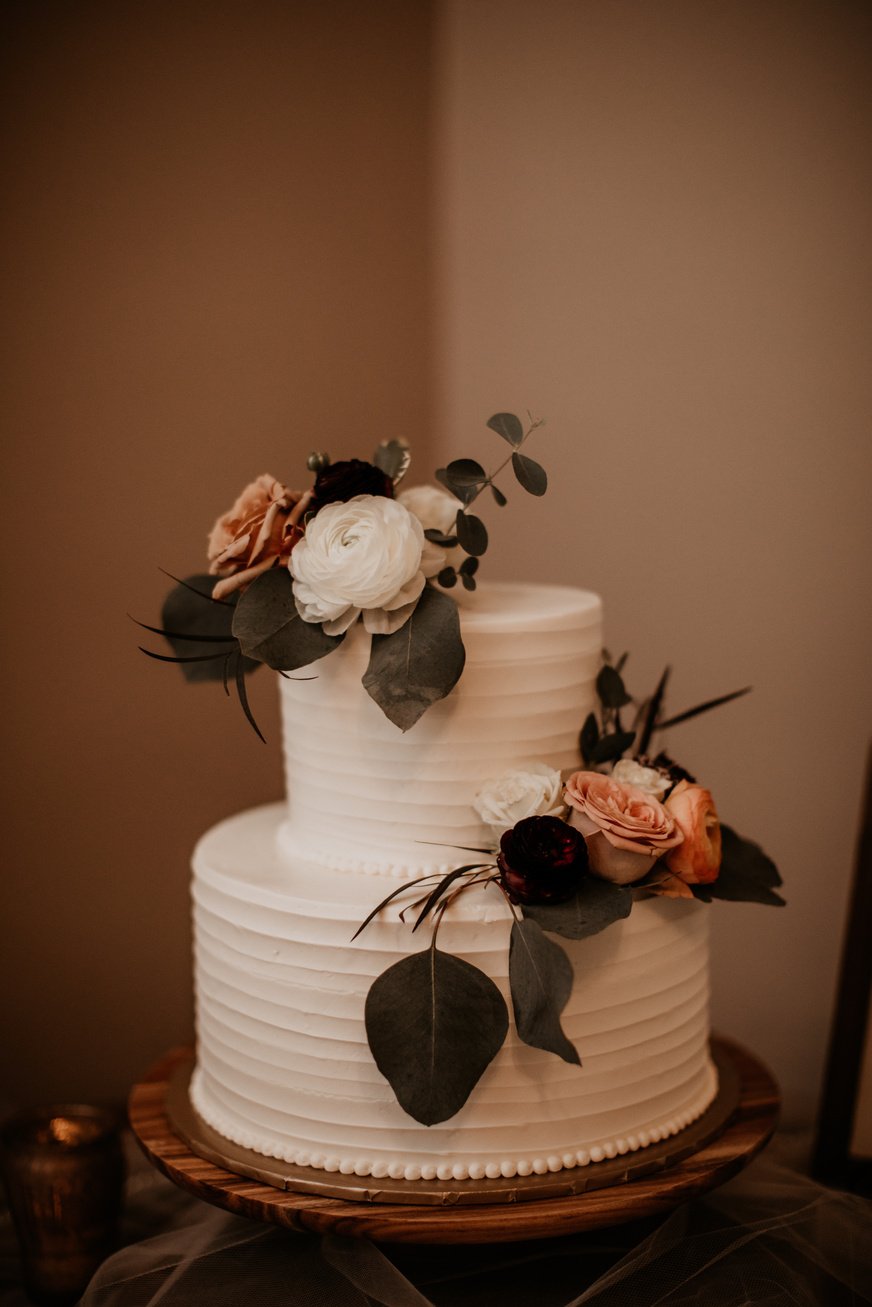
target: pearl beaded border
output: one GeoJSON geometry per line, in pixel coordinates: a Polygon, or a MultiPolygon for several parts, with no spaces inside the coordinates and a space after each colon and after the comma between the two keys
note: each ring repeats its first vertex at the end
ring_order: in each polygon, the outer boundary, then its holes
{"type": "Polygon", "coordinates": [[[190,1082],[190,1100],[202,1119],[225,1138],[238,1146],[290,1164],[348,1176],[414,1181],[461,1181],[523,1177],[582,1167],[637,1151],[675,1135],[699,1118],[711,1105],[717,1094],[719,1081],[712,1067],[710,1081],[698,1103],[652,1127],[629,1133],[615,1139],[603,1139],[587,1147],[541,1157],[506,1158],[500,1161],[439,1162],[411,1160],[387,1162],[365,1157],[353,1158],[281,1145],[260,1132],[237,1127],[208,1102],[202,1087],[200,1069],[196,1068],[190,1082]]]}

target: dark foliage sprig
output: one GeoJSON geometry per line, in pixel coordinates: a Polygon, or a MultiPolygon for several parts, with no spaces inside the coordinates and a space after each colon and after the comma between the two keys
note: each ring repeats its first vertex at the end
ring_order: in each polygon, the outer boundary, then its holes
{"type": "Polygon", "coordinates": [[[511,446],[511,452],[490,474],[477,460],[464,458],[454,460],[445,467],[437,469],[435,476],[461,504],[456,516],[453,535],[445,536],[431,531],[426,534],[435,543],[448,547],[459,545],[469,557],[460,568],[446,567],[437,578],[439,584],[450,588],[459,579],[467,590],[475,589],[475,566],[470,566],[471,560],[478,560],[487,550],[489,541],[487,529],[481,518],[469,511],[470,507],[484,490],[489,488],[496,504],[502,508],[508,503],[506,494],[495,484],[495,479],[511,463],[515,477],[524,490],[535,496],[543,496],[548,486],[547,474],[540,464],[520,451],[526,440],[543,422],[529,415],[526,430],[517,415],[510,413],[496,413],[485,424],[511,446]]]}

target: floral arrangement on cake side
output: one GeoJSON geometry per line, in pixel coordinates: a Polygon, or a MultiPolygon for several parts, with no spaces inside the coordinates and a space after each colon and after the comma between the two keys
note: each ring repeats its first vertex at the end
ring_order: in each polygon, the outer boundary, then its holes
{"type": "Polygon", "coordinates": [[[335,651],[358,620],[373,637],[363,687],[390,720],[406,732],[431,705],[449,693],[461,675],[465,658],[456,603],[448,592],[458,585],[474,591],[479,560],[489,547],[486,523],[469,509],[486,489],[501,508],[508,499],[495,480],[508,465],[525,491],[539,497],[548,489],[546,471],[520,449],[541,423],[531,417],[525,427],[514,413],[497,413],[486,424],[511,447],[503,461],[490,474],[474,459],[457,459],[435,472],[441,487],[427,484],[398,490],[411,461],[405,441],[382,442],[370,462],[354,458],[333,463],[326,453],[312,453],[307,462],[315,481],[306,491],[293,491],[270,475],[259,475],[215,522],[208,539],[209,572],[178,580],[163,604],[161,626],[138,625],[170,642],[172,655],[142,649],[150,657],[179,664],[189,681],[221,680],[228,695],[232,682],[251,726],[260,734],[249,705],[244,676],[264,664],[284,674],[307,667],[335,651]]]}
{"type": "Polygon", "coordinates": [[[712,793],[665,752],[650,753],[653,736],[749,692],[737,690],[670,717],[663,711],[669,668],[650,697],[637,702],[627,693],[622,675],[626,655],[614,666],[606,653],[596,684],[600,711],[587,716],[578,737],[583,768],[565,775],[543,764],[512,770],[486,783],[469,801],[494,837],[491,846],[464,850],[479,857],[444,874],[404,883],[374,907],[354,938],[395,900],[414,891],[415,898],[399,911],[402,921],[410,913],[412,932],[431,920],[431,944],[389,967],[370,988],[364,1017],[373,1058],[407,1113],[427,1126],[447,1119],[458,1112],[506,1038],[509,1025],[508,1007],[497,985],[482,970],[436,946],[440,922],[459,895],[489,887],[503,896],[510,909],[509,967],[512,1013],[519,1040],[581,1066],[580,1053],[561,1028],[561,1015],[574,985],[571,959],[555,937],[583,941],[629,915],[636,901],[653,897],[706,902],[719,899],[783,906],[778,869],[760,847],[720,822],[712,793]],[[621,717],[631,709],[635,719],[628,730],[621,717]]]}

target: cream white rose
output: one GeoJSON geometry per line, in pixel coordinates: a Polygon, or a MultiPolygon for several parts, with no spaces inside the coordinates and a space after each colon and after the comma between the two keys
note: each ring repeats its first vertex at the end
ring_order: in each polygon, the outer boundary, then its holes
{"type": "Polygon", "coordinates": [[[655,768],[646,767],[633,760],[627,759],[621,759],[614,766],[611,774],[613,779],[624,785],[631,785],[640,790],[651,795],[659,800],[669,789],[672,782],[655,768]]]}
{"type": "Polygon", "coordinates": [[[522,768],[513,769],[484,784],[475,797],[473,805],[480,818],[498,833],[509,829],[525,818],[533,816],[558,815],[563,807],[561,796],[562,784],[560,773],[544,764],[535,763],[522,768]]]}
{"type": "Polygon", "coordinates": [[[419,485],[408,488],[399,494],[398,501],[419,520],[424,530],[433,529],[440,531],[444,535],[453,535],[458,510],[460,506],[458,500],[451,495],[435,486],[427,485],[419,485]]]}
{"type": "Polygon", "coordinates": [[[382,496],[359,495],[346,502],[331,503],[322,508],[307,526],[304,537],[296,546],[289,561],[296,604],[301,617],[308,622],[320,622],[328,635],[342,634],[362,614],[365,628],[375,634],[390,634],[408,620],[426,583],[422,564],[425,542],[422,525],[401,503],[382,496]]]}

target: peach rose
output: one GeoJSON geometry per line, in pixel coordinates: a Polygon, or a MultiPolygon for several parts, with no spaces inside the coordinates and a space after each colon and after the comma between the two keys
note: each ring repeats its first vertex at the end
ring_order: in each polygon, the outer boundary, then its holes
{"type": "Polygon", "coordinates": [[[646,875],[658,858],[680,845],[683,835],[674,818],[656,798],[635,786],[621,783],[604,774],[581,771],[573,774],[567,781],[564,796],[571,809],[569,820],[584,836],[588,846],[591,872],[616,884],[628,884],[646,875]]]}
{"type": "Polygon", "coordinates": [[[228,512],[219,517],[210,533],[207,550],[210,574],[222,577],[213,588],[213,598],[220,599],[245,586],[258,575],[280,561],[286,561],[302,533],[299,521],[311,497],[311,491],[304,495],[290,491],[270,475],[264,473],[246,487],[228,512]]]}
{"type": "Polygon", "coordinates": [[[665,860],[669,870],[689,884],[704,884],[716,880],[720,869],[722,853],[721,829],[711,792],[698,785],[681,780],[666,800],[665,806],[684,836],[681,845],[670,851],[665,860]]]}

